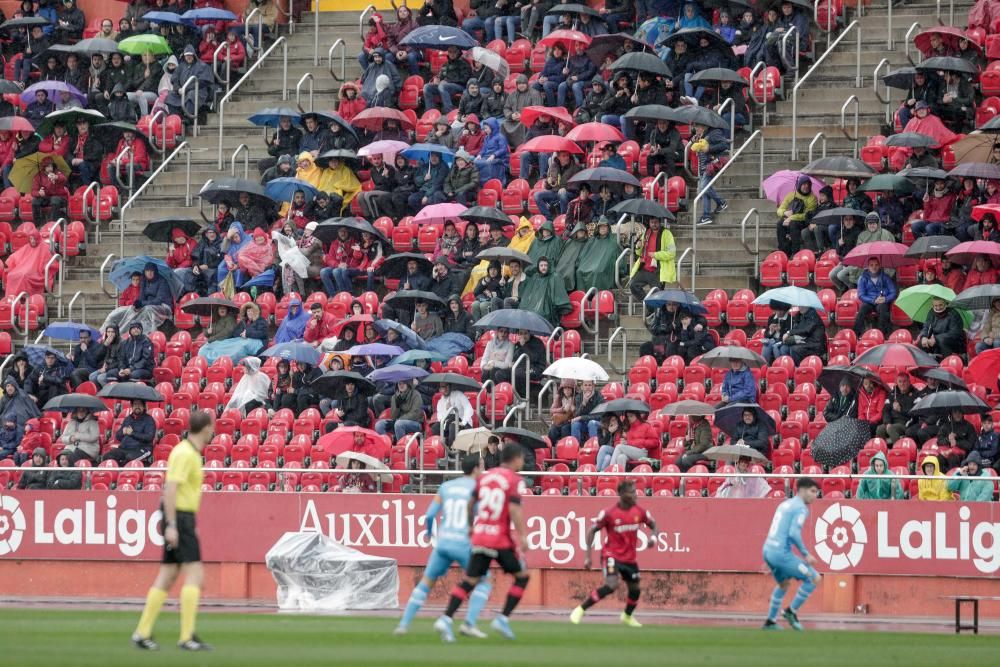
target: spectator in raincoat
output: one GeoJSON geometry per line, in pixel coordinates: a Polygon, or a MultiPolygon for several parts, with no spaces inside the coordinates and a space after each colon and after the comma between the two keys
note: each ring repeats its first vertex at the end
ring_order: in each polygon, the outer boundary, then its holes
{"type": "MultiPolygon", "coordinates": [[[[603,217],[596,222],[596,235],[588,239],[585,246],[580,255],[575,274],[575,284],[577,289],[588,289],[595,286],[598,290],[613,290],[616,284],[615,267],[616,261],[622,250],[615,235],[611,233],[611,223],[607,218],[603,217]]],[[[672,262],[667,262],[671,267],[675,268],[672,262]]]]}
{"type": "Polygon", "coordinates": [[[934,456],[927,456],[921,464],[920,469],[923,475],[935,477],[932,479],[922,479],[918,481],[918,496],[919,500],[942,501],[949,501],[953,500],[952,492],[948,490],[948,481],[945,475],[941,473],[938,458],[934,456]]]}
{"type": "Polygon", "coordinates": [[[243,277],[254,277],[271,268],[274,262],[274,252],[272,243],[267,233],[260,229],[256,229],[253,233],[251,242],[243,246],[237,254],[237,264],[243,277]]]}
{"type": "Polygon", "coordinates": [[[3,280],[5,288],[4,295],[8,297],[13,297],[24,291],[30,295],[43,293],[45,285],[45,266],[53,256],[48,243],[42,241],[41,236],[36,230],[28,234],[28,243],[12,253],[8,258],[6,270],[3,280]]]}
{"type": "Polygon", "coordinates": [[[756,403],[758,391],[757,383],[751,371],[743,361],[733,359],[730,363],[730,370],[725,373],[721,391],[723,400],[715,407],[721,407],[729,403],[756,403]]]}
{"type": "Polygon", "coordinates": [[[978,451],[971,451],[962,462],[961,467],[947,484],[948,492],[959,493],[959,500],[963,502],[989,502],[993,500],[995,479],[984,470],[982,458],[978,451]]]}
{"type": "Polygon", "coordinates": [[[184,269],[191,268],[193,263],[193,253],[197,243],[191,238],[180,228],[176,228],[172,230],[171,235],[173,244],[168,252],[166,260],[168,266],[173,269],[184,269]]]}
{"type": "Polygon", "coordinates": [[[495,118],[490,117],[483,120],[481,127],[484,137],[479,151],[474,163],[479,171],[481,184],[495,178],[506,184],[510,153],[507,139],[500,129],[499,121],[495,118]]]}
{"type": "Polygon", "coordinates": [[[790,256],[799,250],[802,236],[802,230],[814,213],[817,207],[817,198],[812,192],[812,182],[809,176],[800,174],[796,180],[796,186],[794,190],[784,197],[777,210],[778,221],[777,226],[777,234],[778,248],[790,256]]]}
{"type": "Polygon", "coordinates": [[[744,477],[750,470],[752,458],[740,456],[736,463],[736,475],[727,477],[723,483],[716,492],[716,497],[733,499],[738,498],[762,498],[767,496],[771,490],[769,485],[765,479],[758,477],[744,477]]]}
{"type": "Polygon", "coordinates": [[[673,235],[666,224],[658,218],[649,218],[647,230],[637,240],[635,247],[636,260],[631,268],[629,288],[636,299],[641,301],[646,295],[645,287],[656,289],[663,285],[676,283],[676,245],[673,235]]]}
{"type": "Polygon", "coordinates": [[[571,306],[562,278],[551,273],[551,264],[548,258],[542,257],[537,260],[535,272],[526,279],[519,289],[519,308],[532,311],[539,314],[549,322],[556,326],[563,316],[570,312],[571,306]]]}
{"type": "Polygon", "coordinates": [[[189,44],[184,47],[181,60],[171,76],[171,90],[166,99],[166,103],[172,113],[180,115],[185,118],[190,118],[196,113],[202,115],[213,91],[215,79],[211,67],[197,59],[197,52],[193,46],[189,44]],[[196,100],[195,85],[189,86],[185,92],[185,99],[181,101],[180,90],[193,75],[199,82],[196,100]]]}

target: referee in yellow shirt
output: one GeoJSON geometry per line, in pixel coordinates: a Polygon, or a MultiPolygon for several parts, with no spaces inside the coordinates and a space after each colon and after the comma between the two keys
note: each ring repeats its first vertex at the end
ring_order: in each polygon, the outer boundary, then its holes
{"type": "Polygon", "coordinates": [[[203,475],[201,451],[212,440],[214,433],[213,416],[207,412],[195,410],[191,413],[187,438],[176,445],[170,453],[162,504],[165,527],[164,535],[165,543],[162,564],[156,579],[147,594],[146,603],[137,627],[132,636],[132,642],[137,648],[156,651],[159,647],[152,637],[152,630],[170,589],[180,574],[184,574],[184,584],[180,593],[180,634],[178,648],[189,651],[211,651],[211,646],[201,641],[194,633],[195,624],[203,577],[200,548],[194,519],[199,508],[203,475]]]}

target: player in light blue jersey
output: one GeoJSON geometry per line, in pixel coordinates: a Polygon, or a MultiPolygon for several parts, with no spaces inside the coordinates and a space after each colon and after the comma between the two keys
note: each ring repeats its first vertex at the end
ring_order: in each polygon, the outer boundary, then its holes
{"type": "Polygon", "coordinates": [[[816,482],[809,478],[802,478],[798,480],[796,495],[780,504],[774,514],[763,549],[763,558],[778,584],[771,596],[768,616],[763,626],[764,630],[779,630],[776,619],[791,580],[796,578],[802,582],[790,606],[784,610],[783,616],[792,628],[801,631],[802,627],[797,616],[797,612],[814,590],[821,577],[814,568],[815,559],[807,550],[802,540],[802,530],[809,513],[808,507],[817,497],[819,488],[816,482]],[[801,557],[794,553],[793,547],[798,551],[801,557]]]}
{"type": "MultiPolygon", "coordinates": [[[[436,580],[445,575],[453,563],[457,562],[464,570],[468,565],[471,555],[471,548],[468,504],[472,502],[477,477],[483,470],[482,459],[477,455],[471,455],[462,460],[463,476],[444,483],[428,509],[425,520],[427,535],[434,534],[435,519],[437,518],[436,543],[421,580],[412,592],[395,634],[400,635],[406,633],[412,620],[424,603],[436,580]]],[[[477,618],[488,600],[492,586],[488,577],[484,577],[476,586],[469,598],[469,605],[465,621],[460,628],[461,635],[483,639],[488,636],[476,627],[477,618]]]]}

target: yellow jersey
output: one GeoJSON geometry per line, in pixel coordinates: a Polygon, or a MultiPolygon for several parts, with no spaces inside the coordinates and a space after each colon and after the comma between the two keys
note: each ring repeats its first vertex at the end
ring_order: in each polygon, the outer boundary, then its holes
{"type": "Polygon", "coordinates": [[[169,455],[167,468],[166,481],[177,483],[176,507],[177,511],[197,512],[199,508],[201,495],[203,475],[201,454],[197,450],[189,441],[185,439],[176,445],[169,455]]]}

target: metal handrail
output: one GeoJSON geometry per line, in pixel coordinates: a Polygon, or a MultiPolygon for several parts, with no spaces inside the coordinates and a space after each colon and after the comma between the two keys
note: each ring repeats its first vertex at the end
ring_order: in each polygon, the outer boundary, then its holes
{"type": "Polygon", "coordinates": [[[597,333],[598,329],[597,322],[597,306],[596,299],[598,292],[597,287],[592,287],[588,289],[580,303],[581,313],[580,319],[581,323],[581,327],[587,334],[591,333],[595,334],[595,353],[599,346],[597,339],[597,333]],[[594,301],[594,309],[595,313],[593,330],[588,324],[586,317],[587,314],[585,304],[590,301],[594,301]]]}
{"type": "MultiPolygon", "coordinates": [[[[699,220],[698,213],[698,205],[707,190],[713,188],[715,184],[737,161],[740,155],[755,141],[759,139],[759,177],[758,182],[762,183],[764,179],[764,162],[765,140],[763,131],[759,129],[754,131],[732,156],[730,160],[717,172],[704,188],[700,188],[691,206],[692,224],[692,276],[690,289],[694,291],[696,282],[696,273],[695,268],[697,260],[697,232],[699,220]]],[[[762,185],[758,189],[759,196],[762,196],[762,185]]]]}
{"type": "MultiPolygon", "coordinates": [[[[652,200],[655,195],[655,189],[657,185],[659,185],[661,178],[664,182],[663,195],[663,204],[666,208],[668,199],[667,182],[669,180],[666,172],[662,171],[657,174],[653,181],[644,186],[648,189],[650,195],[648,199],[652,200]]],[[[623,214],[622,219],[619,220],[619,225],[623,218],[627,216],[627,214],[623,214]]]]}
{"type": "Polygon", "coordinates": [[[192,74],[185,82],[179,91],[180,103],[180,107],[183,115],[193,119],[192,132],[194,137],[198,137],[198,117],[200,93],[200,80],[192,74]],[[185,102],[187,89],[194,82],[194,99],[192,107],[193,113],[189,114],[187,111],[185,102]]]}
{"type": "Polygon", "coordinates": [[[780,59],[785,66],[786,70],[794,70],[797,81],[799,71],[800,59],[801,37],[796,27],[792,26],[789,30],[782,35],[780,47],[780,59]],[[790,63],[786,55],[788,40],[794,35],[795,37],[795,49],[794,66],[790,63]]]}
{"type": "Polygon", "coordinates": [[[622,326],[618,326],[609,336],[607,346],[607,360],[609,368],[619,373],[625,374],[627,368],[627,349],[628,341],[627,330],[622,326]],[[620,336],[622,340],[622,355],[621,357],[622,363],[621,367],[616,367],[613,363],[613,347],[614,343],[620,336]]]}
{"type": "MultiPolygon", "coordinates": [[[[133,152],[133,150],[130,146],[126,146],[114,159],[115,173],[115,181],[121,185],[120,179],[121,165],[121,160],[127,155],[133,152]]],[[[131,194],[134,188],[134,160],[130,160],[129,165],[128,192],[131,194]]]]}
{"type": "Polygon", "coordinates": [[[57,299],[57,316],[62,317],[62,304],[65,263],[60,252],[52,255],[43,268],[44,288],[49,294],[57,299]],[[49,270],[53,263],[57,261],[57,283],[54,281],[52,289],[48,288],[48,282],[49,270]],[[58,292],[54,289],[58,283],[58,292]]]}
{"type": "Polygon", "coordinates": [[[125,257],[125,241],[126,211],[132,207],[138,198],[156,179],[166,168],[175,157],[183,151],[186,153],[185,186],[185,207],[191,207],[191,148],[188,142],[184,141],[174,150],[120,208],[120,256],[125,257]]]}
{"type": "Polygon", "coordinates": [[[615,287],[622,290],[624,287],[621,280],[621,263],[623,259],[630,258],[633,251],[631,247],[624,248],[616,260],[614,269],[615,273],[615,287]]]}
{"type": "Polygon", "coordinates": [[[49,248],[52,253],[57,253],[60,249],[59,243],[55,239],[55,233],[62,227],[62,238],[65,244],[66,234],[66,228],[68,221],[64,218],[60,218],[54,222],[50,228],[48,239],[49,248]]]}
{"type": "MultiPolygon", "coordinates": [[[[328,51],[327,58],[329,72],[335,81],[342,81],[346,80],[346,42],[342,39],[337,39],[331,46],[328,51]],[[341,50],[341,63],[339,77],[334,70],[333,63],[334,53],[339,46],[341,50]]],[[[318,62],[315,64],[318,66],[318,62]]]]}
{"type": "Polygon", "coordinates": [[[67,320],[74,321],[72,315],[73,307],[77,300],[82,298],[81,305],[81,318],[77,321],[86,322],[86,294],[81,291],[77,291],[68,303],[66,310],[66,316],[67,320]]]}
{"type": "Polygon", "coordinates": [[[236,161],[238,156],[242,153],[244,158],[244,178],[249,180],[249,148],[247,144],[240,144],[234,151],[230,158],[231,176],[236,177],[236,161]]]}
{"type": "MultiPolygon", "coordinates": [[[[102,292],[111,299],[117,299],[118,294],[116,286],[114,292],[110,292],[105,285],[105,280],[104,276],[109,264],[113,259],[118,256],[113,253],[108,253],[100,268],[99,279],[99,286],[102,292]]],[[[114,287],[113,283],[110,284],[114,287]]]]}
{"type": "Polygon", "coordinates": [[[719,116],[722,116],[727,106],[729,106],[731,113],[729,138],[730,140],[729,153],[732,154],[733,146],[735,140],[736,118],[735,102],[733,98],[729,97],[720,106],[717,112],[719,116]]]}
{"type": "MultiPolygon", "coordinates": [[[[688,246],[683,252],[676,262],[676,275],[678,284],[683,284],[681,279],[682,277],[682,267],[684,262],[687,257],[693,250],[691,246],[688,246]]],[[[694,259],[692,256],[691,266],[692,284],[694,280],[695,266],[694,259]]],[[[694,290],[693,283],[691,289],[694,290]]]]}
{"type": "MultiPolygon", "coordinates": [[[[941,17],[941,0],[936,0],[936,8],[935,17],[939,25],[945,25],[945,23],[941,17]]],[[[947,25],[954,25],[954,0],[949,0],[949,8],[948,21],[947,25]]],[[[890,5],[891,7],[891,0],[890,5]]]]}
{"type": "Polygon", "coordinates": [[[880,102],[886,104],[887,118],[888,119],[889,106],[891,97],[890,88],[883,84],[885,91],[885,97],[880,93],[879,86],[880,80],[879,73],[884,67],[887,71],[887,75],[891,70],[891,64],[889,58],[883,58],[875,67],[873,71],[873,90],[876,98],[880,102]]]}
{"type": "Polygon", "coordinates": [[[260,52],[262,48],[263,34],[263,16],[260,10],[260,7],[255,7],[247,16],[244,20],[244,27],[249,26],[255,17],[257,20],[257,41],[250,49],[251,52],[255,54],[260,52]]]}
{"type": "Polygon", "coordinates": [[[522,354],[512,365],[510,371],[512,383],[511,382],[516,397],[522,400],[528,400],[530,395],[530,360],[527,354],[522,354]],[[518,394],[516,383],[514,381],[516,377],[516,372],[518,368],[523,363],[525,367],[525,392],[523,396],[518,394]]]}
{"type": "Polygon", "coordinates": [[[369,13],[372,13],[376,11],[376,8],[374,4],[370,4],[363,9],[359,17],[359,32],[362,39],[364,39],[365,35],[364,25],[369,13]]]}
{"type": "Polygon", "coordinates": [[[696,180],[698,179],[698,175],[694,173],[691,169],[690,163],[690,157],[691,151],[687,149],[686,145],[682,153],[682,165],[685,172],[689,178],[696,180]]]}
{"type": "Polygon", "coordinates": [[[282,36],[277,39],[257,60],[219,102],[218,109],[218,123],[219,127],[218,144],[218,170],[224,169],[223,146],[225,123],[224,124],[225,105],[240,88],[267,59],[279,45],[283,49],[283,70],[282,99],[287,101],[288,93],[287,87],[288,65],[288,49],[286,37],[282,36]]]}
{"type": "Polygon", "coordinates": [[[749,76],[750,98],[754,105],[762,107],[762,123],[766,128],[768,120],[767,105],[766,80],[763,81],[762,90],[762,100],[756,100],[754,82],[766,69],[766,63],[762,61],[757,63],[751,71],[749,76]]]}
{"type": "Polygon", "coordinates": [[[840,113],[840,128],[846,138],[854,142],[853,155],[856,159],[858,155],[859,139],[859,124],[860,102],[859,98],[855,95],[851,95],[843,104],[840,113]],[[854,135],[849,134],[846,125],[846,111],[848,106],[854,103],[854,135]]]}
{"type": "Polygon", "coordinates": [[[162,129],[162,144],[158,146],[155,142],[155,134],[150,133],[150,144],[157,153],[161,155],[166,151],[166,139],[167,127],[164,121],[166,117],[166,112],[162,109],[157,109],[151,114],[149,126],[150,128],[154,127],[157,121],[160,121],[162,129]]]}
{"type": "Polygon", "coordinates": [[[525,419],[530,419],[530,404],[528,400],[526,400],[511,407],[505,417],[502,424],[503,427],[507,427],[512,417],[517,416],[517,423],[519,429],[523,426],[521,411],[525,413],[525,419]]]}
{"type": "Polygon", "coordinates": [[[312,112],[314,108],[314,78],[312,74],[307,71],[299,80],[296,85],[295,99],[297,108],[302,112],[306,111],[301,105],[300,98],[302,85],[306,82],[308,82],[309,106],[308,111],[312,112]]]}
{"type": "Polygon", "coordinates": [[[553,344],[557,339],[557,333],[561,342],[561,346],[562,355],[565,356],[565,338],[561,336],[564,332],[563,327],[557,326],[550,334],[545,341],[546,359],[547,364],[551,364],[552,358],[552,350],[553,344]]]}
{"type": "Polygon", "coordinates": [[[404,453],[408,460],[410,448],[414,440],[418,440],[419,446],[418,450],[419,454],[418,462],[419,464],[419,485],[420,493],[424,492],[425,475],[424,460],[425,446],[423,434],[419,431],[406,436],[407,441],[404,447],[404,453]]]}
{"type": "Polygon", "coordinates": [[[213,63],[212,67],[214,76],[217,82],[224,84],[228,88],[230,82],[231,64],[231,48],[228,39],[218,46],[213,53],[213,63]],[[218,57],[220,52],[224,47],[226,51],[226,56],[225,60],[226,66],[225,77],[220,77],[218,73],[219,58],[218,57]]]}
{"type": "Polygon", "coordinates": [[[760,240],[760,212],[754,207],[747,212],[741,222],[741,243],[746,251],[754,257],[755,278],[759,268],[760,240]],[[755,241],[753,250],[747,243],[746,236],[746,225],[751,216],[755,216],[755,226],[754,231],[755,241]]]}
{"type": "Polygon", "coordinates": [[[827,153],[827,139],[825,133],[821,132],[818,132],[809,143],[807,154],[807,164],[813,162],[813,150],[817,141],[822,140],[821,147],[822,145],[822,153],[821,157],[826,157],[827,153]]]}
{"type": "Polygon", "coordinates": [[[862,83],[861,72],[861,30],[859,20],[855,19],[844,30],[827,48],[808,71],[798,80],[793,87],[792,93],[791,156],[792,160],[798,160],[797,133],[797,105],[799,89],[810,77],[813,73],[817,71],[825,60],[853,29],[857,31],[856,38],[856,87],[861,87],[862,83]]]}
{"type": "Polygon", "coordinates": [[[5,356],[2,362],[0,362],[0,377],[6,377],[5,371],[7,366],[13,361],[15,355],[9,354],[5,356]]]}
{"type": "Polygon", "coordinates": [[[95,180],[87,186],[82,196],[84,204],[83,211],[84,218],[87,223],[96,225],[95,232],[97,242],[100,243],[100,226],[95,218],[91,217],[90,210],[86,203],[89,199],[92,191],[95,191],[94,200],[98,210],[100,206],[100,180],[95,180]]]}
{"type": "Polygon", "coordinates": [[[30,298],[27,291],[22,291],[16,295],[11,303],[11,308],[13,315],[11,319],[11,327],[16,336],[24,335],[25,344],[28,344],[28,327],[26,321],[24,330],[21,330],[18,326],[16,314],[18,303],[23,299],[25,306],[25,314],[27,319],[28,312],[30,304],[30,298]]]}
{"type": "Polygon", "coordinates": [[[538,420],[542,422],[545,426],[549,426],[549,421],[545,418],[546,412],[543,405],[543,396],[553,387],[558,387],[557,381],[553,379],[548,379],[543,385],[537,396],[537,400],[538,420]]]}
{"type": "Polygon", "coordinates": [[[915,65],[919,63],[922,59],[922,54],[918,49],[917,52],[918,60],[915,61],[910,54],[910,49],[914,33],[923,29],[919,22],[914,22],[910,27],[904,38],[904,54],[910,64],[915,65]]]}
{"type": "Polygon", "coordinates": [[[476,413],[482,420],[483,416],[481,411],[482,403],[482,398],[483,394],[490,390],[488,394],[490,398],[491,408],[488,421],[491,428],[495,426],[495,416],[496,401],[495,384],[492,380],[488,380],[482,383],[481,389],[476,396],[476,413]]]}

